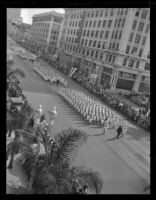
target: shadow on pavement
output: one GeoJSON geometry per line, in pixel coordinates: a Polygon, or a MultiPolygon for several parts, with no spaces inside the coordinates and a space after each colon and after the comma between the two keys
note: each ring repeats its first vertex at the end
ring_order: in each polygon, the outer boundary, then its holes
{"type": "Polygon", "coordinates": [[[113,141],[117,139],[116,136],[115,137],[108,139],[105,140],[107,141],[113,141]]]}
{"type": "Polygon", "coordinates": [[[146,138],[146,141],[149,136],[150,138],[150,133],[145,132],[144,130],[139,127],[138,129],[138,127],[132,128],[134,127],[129,127],[127,132],[125,133],[130,136],[132,136],[128,139],[130,140],[131,139],[139,140],[145,138],[146,138]]]}

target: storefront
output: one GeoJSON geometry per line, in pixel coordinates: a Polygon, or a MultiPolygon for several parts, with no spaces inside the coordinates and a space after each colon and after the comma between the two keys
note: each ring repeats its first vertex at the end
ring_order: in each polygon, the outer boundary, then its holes
{"type": "Polygon", "coordinates": [[[141,82],[140,82],[138,90],[140,92],[145,92],[150,93],[150,77],[142,76],[141,82]]]}
{"type": "Polygon", "coordinates": [[[111,83],[111,78],[113,70],[112,69],[107,67],[103,67],[101,71],[101,75],[100,80],[101,85],[102,85],[107,88],[109,88],[111,83]]]}
{"type": "Polygon", "coordinates": [[[136,74],[129,73],[121,71],[119,71],[119,75],[117,80],[116,87],[118,89],[128,90],[132,91],[133,89],[134,84],[137,76],[136,74]]]}

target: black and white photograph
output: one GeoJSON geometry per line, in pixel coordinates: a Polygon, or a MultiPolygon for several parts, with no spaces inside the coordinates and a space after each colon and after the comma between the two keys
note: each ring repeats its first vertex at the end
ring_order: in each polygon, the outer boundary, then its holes
{"type": "Polygon", "coordinates": [[[150,7],[131,8],[129,7],[69,8],[8,8],[6,10],[6,56],[7,81],[6,96],[6,125],[6,194],[69,194],[90,195],[107,194],[111,195],[118,194],[151,194],[150,165],[151,156],[150,147],[150,76],[150,7]]]}

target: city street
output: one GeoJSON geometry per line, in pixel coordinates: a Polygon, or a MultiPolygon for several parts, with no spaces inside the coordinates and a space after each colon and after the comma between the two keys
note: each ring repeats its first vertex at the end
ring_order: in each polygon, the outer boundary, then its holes
{"type": "MultiPolygon", "coordinates": [[[[8,53],[11,54],[14,60],[14,66],[23,70],[26,76],[24,79],[20,78],[20,85],[24,93],[30,102],[34,107],[38,107],[39,104],[43,105],[43,109],[49,110],[56,106],[58,114],[53,127],[53,133],[57,134],[61,130],[69,127],[73,127],[81,129],[91,135],[86,143],[80,148],[75,161],[76,165],[84,165],[90,167],[96,171],[100,172],[104,181],[102,194],[149,194],[149,190],[145,190],[150,184],[150,135],[149,133],[130,122],[127,122],[128,126],[127,135],[119,140],[116,139],[116,134],[114,130],[108,130],[107,135],[100,135],[104,128],[99,128],[94,125],[87,125],[79,115],[57,94],[57,86],[50,86],[48,82],[44,81],[33,69],[33,65],[29,62],[23,60],[16,55],[9,49],[8,53]]],[[[80,90],[84,92],[88,95],[97,100],[98,99],[89,93],[89,92],[57,70],[42,60],[41,65],[50,67],[68,80],[67,88],[68,87],[80,90]]],[[[122,121],[125,117],[117,113],[116,113],[122,121]]]]}

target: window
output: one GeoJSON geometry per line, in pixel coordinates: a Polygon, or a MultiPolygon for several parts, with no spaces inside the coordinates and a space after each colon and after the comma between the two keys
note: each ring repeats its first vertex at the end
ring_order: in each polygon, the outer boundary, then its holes
{"type": "Polygon", "coordinates": [[[94,41],[93,46],[94,48],[96,45],[96,41],[94,41]]]}
{"type": "Polygon", "coordinates": [[[103,15],[103,10],[101,10],[100,15],[101,18],[103,15]]]}
{"type": "Polygon", "coordinates": [[[113,64],[115,62],[116,56],[114,54],[112,62],[113,64]]]}
{"type": "Polygon", "coordinates": [[[137,22],[136,19],[133,23],[132,29],[135,30],[137,22]]]}
{"type": "Polygon", "coordinates": [[[130,46],[127,46],[126,50],[126,54],[128,54],[130,49],[130,46]]]}
{"type": "Polygon", "coordinates": [[[98,44],[97,48],[101,48],[101,41],[99,41],[98,44]]]}
{"type": "Polygon", "coordinates": [[[98,23],[98,27],[102,26],[101,25],[101,19],[98,23]]]}
{"type": "Polygon", "coordinates": [[[106,58],[106,62],[108,60],[109,54],[107,54],[106,58]]]}
{"type": "Polygon", "coordinates": [[[109,20],[108,22],[108,26],[106,26],[110,28],[112,23],[112,20],[109,20]]]}
{"type": "Polygon", "coordinates": [[[139,16],[139,11],[140,10],[136,11],[135,16],[139,16]]]}
{"type": "Polygon", "coordinates": [[[93,38],[94,34],[94,30],[92,30],[91,35],[93,38]]]}
{"type": "Polygon", "coordinates": [[[133,67],[134,63],[134,60],[130,59],[128,66],[129,67],[133,67]]]}
{"type": "Polygon", "coordinates": [[[91,57],[93,57],[94,53],[93,49],[91,52],[91,57]]]}
{"type": "Polygon", "coordinates": [[[119,77],[122,77],[123,76],[123,72],[121,71],[119,71],[119,77]]]}
{"type": "Polygon", "coordinates": [[[107,42],[103,42],[103,44],[102,48],[105,49],[106,43],[107,42]]]}
{"type": "Polygon", "coordinates": [[[108,15],[108,13],[106,9],[105,16],[106,18],[108,15]]]}
{"type": "Polygon", "coordinates": [[[125,21],[125,20],[124,18],[122,25],[122,27],[124,27],[125,21]]]}
{"type": "Polygon", "coordinates": [[[130,32],[129,41],[130,42],[132,42],[133,36],[135,34],[131,33],[130,32]]]}
{"type": "Polygon", "coordinates": [[[113,8],[112,10],[111,8],[111,12],[110,16],[114,16],[113,8]]]}
{"type": "Polygon", "coordinates": [[[104,32],[105,31],[101,31],[100,36],[100,38],[103,38],[104,32]]]}
{"type": "Polygon", "coordinates": [[[90,28],[92,25],[92,21],[90,21],[89,26],[90,28]]]}
{"type": "Polygon", "coordinates": [[[141,57],[143,52],[143,49],[140,49],[139,52],[138,56],[141,57]]]}
{"type": "Polygon", "coordinates": [[[123,66],[126,66],[127,62],[127,58],[124,58],[123,62],[123,66]]]}
{"type": "Polygon", "coordinates": [[[102,27],[104,28],[106,25],[106,20],[104,20],[103,23],[102,27]]]}
{"type": "Polygon", "coordinates": [[[98,17],[99,13],[98,9],[96,12],[96,17],[98,17]]]}
{"type": "Polygon", "coordinates": [[[139,23],[138,30],[139,31],[143,31],[144,25],[144,23],[139,23]]]}
{"type": "Polygon", "coordinates": [[[90,17],[90,12],[88,12],[87,17],[90,17]]]}
{"type": "Polygon", "coordinates": [[[89,46],[91,46],[92,42],[92,40],[89,41],[89,46]]]}
{"type": "Polygon", "coordinates": [[[135,79],[134,80],[136,79],[136,74],[131,74],[131,79],[135,79]]]}
{"type": "Polygon", "coordinates": [[[117,19],[116,19],[114,27],[116,27],[117,23],[117,19]]]}
{"type": "Polygon", "coordinates": [[[89,50],[88,48],[87,55],[88,57],[89,54],[89,50]]]}
{"type": "Polygon", "coordinates": [[[114,35],[114,30],[112,33],[112,38],[111,36],[112,40],[114,35]]]}
{"type": "Polygon", "coordinates": [[[84,41],[84,39],[81,40],[81,45],[83,45],[84,41]]]}
{"type": "Polygon", "coordinates": [[[86,32],[86,30],[83,31],[83,36],[85,36],[86,32]]]}
{"type": "Polygon", "coordinates": [[[99,31],[96,31],[95,37],[98,37],[99,31]]]}
{"type": "Polygon", "coordinates": [[[113,55],[109,55],[109,59],[108,62],[111,62],[112,56],[113,55]]]}
{"type": "Polygon", "coordinates": [[[116,30],[115,39],[117,39],[118,34],[118,30],[117,32],[116,30]]]}
{"type": "Polygon", "coordinates": [[[116,51],[118,51],[119,46],[119,42],[116,47],[116,51]]]}
{"type": "Polygon", "coordinates": [[[147,59],[150,59],[150,52],[148,52],[147,59]]]}
{"type": "Polygon", "coordinates": [[[112,43],[110,43],[109,47],[109,51],[111,49],[112,43]]]}
{"type": "Polygon", "coordinates": [[[110,31],[106,31],[105,39],[107,39],[109,35],[110,31]]]}
{"type": "Polygon", "coordinates": [[[87,35],[88,37],[90,33],[90,30],[88,30],[87,35]]]}
{"type": "Polygon", "coordinates": [[[141,18],[145,19],[147,17],[148,11],[147,10],[143,10],[141,17],[141,18]]]}
{"type": "Polygon", "coordinates": [[[100,58],[102,61],[103,54],[101,51],[100,58]]]}
{"type": "Polygon", "coordinates": [[[141,37],[141,36],[137,34],[135,39],[135,43],[139,44],[141,37]]]}
{"type": "Polygon", "coordinates": [[[85,44],[87,47],[88,40],[85,40],[85,44]]]}
{"type": "Polygon", "coordinates": [[[96,50],[95,58],[99,58],[98,57],[99,52],[97,51],[96,50]]]}
{"type": "Polygon", "coordinates": [[[120,27],[121,19],[118,21],[118,27],[120,27]]]}
{"type": "Polygon", "coordinates": [[[91,17],[95,16],[94,15],[94,11],[92,11],[91,17]]]}
{"type": "Polygon", "coordinates": [[[132,54],[137,53],[137,48],[135,47],[133,47],[131,53],[132,54]]]}
{"type": "Polygon", "coordinates": [[[149,28],[149,24],[146,25],[145,33],[148,33],[149,28]]]}
{"type": "Polygon", "coordinates": [[[147,63],[146,62],[145,67],[144,69],[149,71],[150,69],[150,65],[151,64],[147,63]]]}
{"type": "Polygon", "coordinates": [[[121,39],[122,31],[120,31],[119,39],[121,39]]]}
{"type": "Polygon", "coordinates": [[[94,21],[93,27],[95,27],[97,22],[98,21],[94,21]]]}
{"type": "Polygon", "coordinates": [[[136,64],[136,68],[139,68],[140,61],[137,61],[136,64]]]}
{"type": "Polygon", "coordinates": [[[88,22],[88,21],[86,21],[85,25],[87,28],[88,22]]]}
{"type": "Polygon", "coordinates": [[[142,45],[144,45],[146,41],[146,36],[144,36],[142,40],[142,45]]]}

